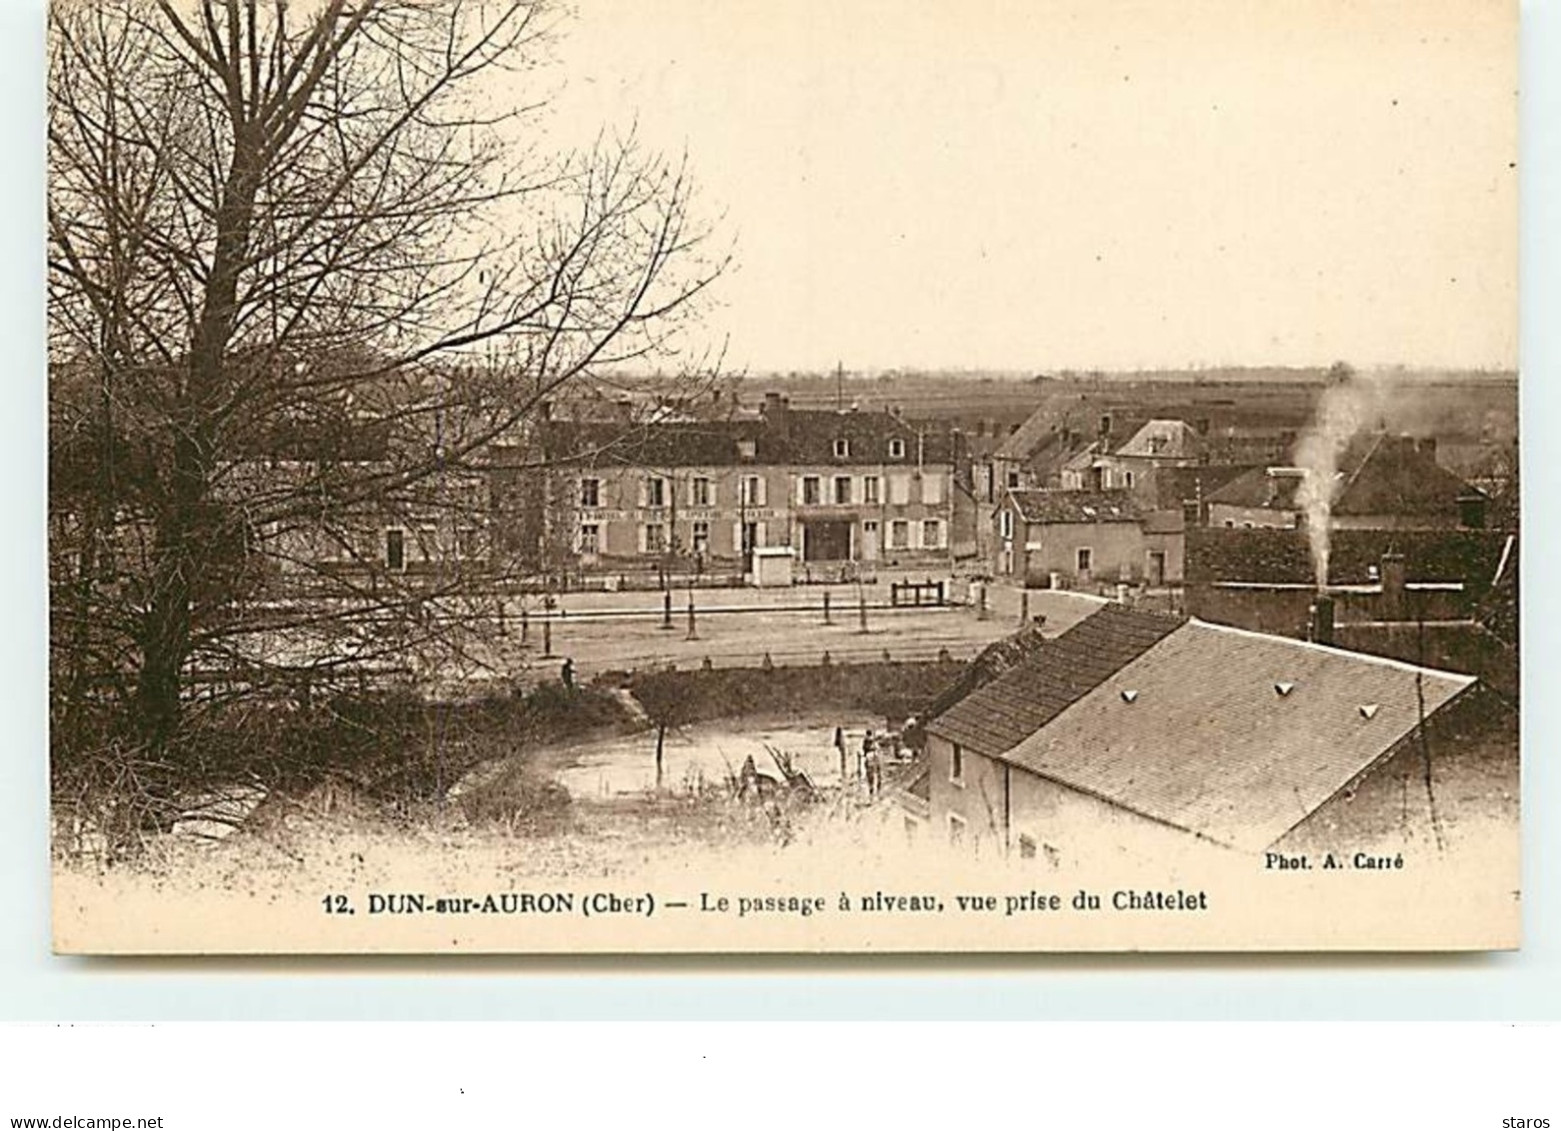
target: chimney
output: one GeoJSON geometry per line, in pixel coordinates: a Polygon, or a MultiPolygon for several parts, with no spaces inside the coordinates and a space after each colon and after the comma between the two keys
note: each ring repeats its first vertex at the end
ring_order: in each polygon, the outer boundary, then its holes
{"type": "Polygon", "coordinates": [[[1310,607],[1308,637],[1312,642],[1327,645],[1332,645],[1334,634],[1334,603],[1331,597],[1320,594],[1310,607]]]}
{"type": "Polygon", "coordinates": [[[789,404],[787,398],[777,392],[766,392],[763,417],[772,430],[782,439],[789,439],[789,404]]]}
{"type": "Polygon", "coordinates": [[[1110,437],[1113,424],[1112,417],[1109,413],[1100,415],[1099,424],[1099,435],[1102,437],[1110,437]]]}
{"type": "Polygon", "coordinates": [[[1381,618],[1385,620],[1400,620],[1404,618],[1406,567],[1404,555],[1390,551],[1382,556],[1380,563],[1381,595],[1381,618]]]}

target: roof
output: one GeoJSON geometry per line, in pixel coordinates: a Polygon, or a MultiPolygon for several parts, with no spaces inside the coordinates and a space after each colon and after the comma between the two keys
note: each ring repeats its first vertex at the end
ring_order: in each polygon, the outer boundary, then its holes
{"type": "Polygon", "coordinates": [[[1415,438],[1378,433],[1354,443],[1340,462],[1346,478],[1334,501],[1331,512],[1346,515],[1372,515],[1385,514],[1456,518],[1459,514],[1458,498],[1482,494],[1459,478],[1439,465],[1431,449],[1415,438]]]}
{"type": "Polygon", "coordinates": [[[555,421],[549,426],[548,457],[556,461],[575,461],[602,466],[676,467],[691,466],[905,465],[952,463],[954,439],[948,427],[907,421],[884,411],[843,412],[781,408],[765,416],[700,421],[678,420],[642,421],[555,421]],[[740,442],[752,443],[755,452],[751,457],[739,455],[740,442]],[[836,440],[846,441],[846,456],[836,456],[836,440]],[[894,440],[899,440],[898,455],[892,454],[894,440]]]}
{"type": "Polygon", "coordinates": [[[1022,519],[1030,523],[1067,523],[1140,522],[1140,510],[1127,490],[1098,491],[1079,491],[1050,489],[1028,490],[1012,489],[1009,493],[1022,519]]]}
{"type": "Polygon", "coordinates": [[[928,731],[980,754],[999,755],[1020,743],[1109,676],[1178,627],[1180,619],[1108,604],[1044,645],[1034,655],[965,698],[927,724],[928,731]]]}
{"type": "MultiPolygon", "coordinates": [[[[1361,436],[1348,445],[1338,460],[1340,483],[1330,511],[1339,515],[1394,515],[1459,519],[1459,499],[1480,493],[1437,463],[1431,448],[1411,437],[1377,433],[1361,436]]],[[[1286,510],[1297,510],[1296,493],[1305,474],[1296,469],[1268,469],[1253,469],[1210,495],[1209,502],[1245,507],[1286,510]],[[1275,473],[1286,470],[1294,472],[1289,475],[1275,473]]]]}
{"type": "Polygon", "coordinates": [[[1094,683],[1091,690],[1001,755],[1005,761],[1164,823],[1232,847],[1258,852],[1273,843],[1377,762],[1418,726],[1421,692],[1427,717],[1473,683],[1472,678],[1363,654],[1191,620],[1094,683]]]}
{"type": "Polygon", "coordinates": [[[1249,467],[1237,465],[1211,464],[1186,467],[1167,466],[1156,468],[1149,480],[1149,488],[1152,492],[1156,509],[1179,509],[1185,502],[1198,499],[1209,500],[1215,492],[1249,471],[1249,467]]]}
{"type": "Polygon", "coordinates": [[[994,459],[1021,461],[1028,459],[1043,443],[1056,436],[1055,430],[1057,417],[1052,405],[1047,402],[1037,409],[999,445],[993,454],[994,459]]]}
{"type": "Polygon", "coordinates": [[[1139,428],[1126,443],[1116,450],[1116,455],[1126,457],[1150,457],[1174,459],[1196,459],[1200,449],[1198,434],[1192,426],[1179,419],[1152,419],[1139,428]]]}
{"type": "Polygon", "coordinates": [[[1268,509],[1289,511],[1298,509],[1296,495],[1306,474],[1299,469],[1253,468],[1208,495],[1208,503],[1259,509],[1268,509]]]}

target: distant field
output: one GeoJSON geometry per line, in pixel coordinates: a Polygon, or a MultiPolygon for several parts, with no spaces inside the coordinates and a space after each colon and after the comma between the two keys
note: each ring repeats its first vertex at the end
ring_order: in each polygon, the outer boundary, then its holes
{"type": "MultiPolygon", "coordinates": [[[[1160,372],[1037,378],[1013,375],[889,373],[870,375],[748,375],[740,385],[743,403],[756,404],[771,390],[788,396],[794,407],[876,409],[895,406],[908,416],[951,420],[975,432],[983,421],[1005,433],[1044,404],[1083,419],[1114,411],[1127,418],[1203,416],[1248,427],[1303,428],[1327,379],[1322,369],[1258,369],[1160,372]]],[[[1507,442],[1517,435],[1517,379],[1514,373],[1426,371],[1382,375],[1402,396],[1393,396],[1383,424],[1393,429],[1448,438],[1507,442]]]]}

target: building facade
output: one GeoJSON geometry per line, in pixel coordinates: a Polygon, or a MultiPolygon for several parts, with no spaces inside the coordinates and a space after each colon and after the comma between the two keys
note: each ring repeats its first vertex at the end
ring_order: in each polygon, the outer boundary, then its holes
{"type": "Polygon", "coordinates": [[[555,423],[548,436],[545,471],[515,490],[532,491],[531,507],[544,515],[545,538],[583,572],[657,569],[746,572],[755,548],[789,547],[803,570],[877,566],[942,567],[949,563],[954,507],[955,432],[910,422],[886,412],[793,410],[782,397],[770,396],[761,415],[712,421],[555,423]]]}

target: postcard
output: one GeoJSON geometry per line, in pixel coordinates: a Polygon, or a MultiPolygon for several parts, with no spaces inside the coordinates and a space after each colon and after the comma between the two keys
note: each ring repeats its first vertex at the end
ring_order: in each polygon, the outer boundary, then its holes
{"type": "Polygon", "coordinates": [[[48,18],[50,761],[55,951],[69,954],[1434,951],[1513,949],[1520,943],[1517,5],[1476,1],[892,3],[482,0],[249,3],[55,0],[48,18]]]}

